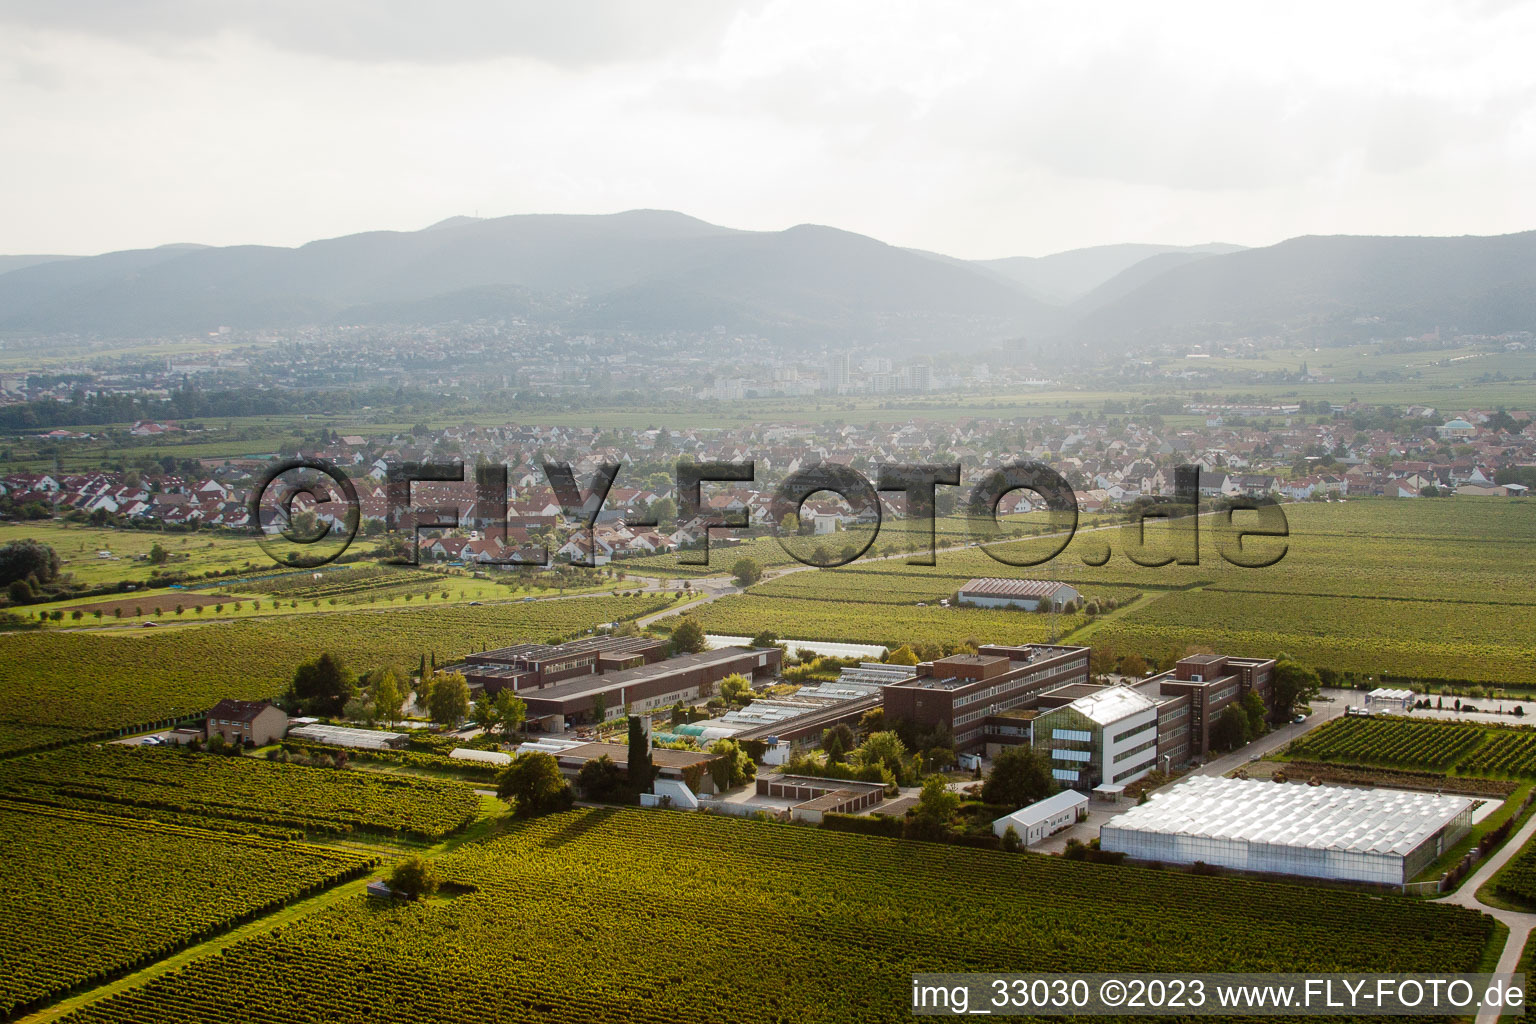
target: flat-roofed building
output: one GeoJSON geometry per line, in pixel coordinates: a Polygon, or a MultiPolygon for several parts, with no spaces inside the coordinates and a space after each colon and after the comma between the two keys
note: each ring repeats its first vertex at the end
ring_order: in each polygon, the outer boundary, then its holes
{"type": "MultiPolygon", "coordinates": [[[[1210,750],[1210,731],[1221,711],[1250,691],[1257,692],[1267,707],[1271,707],[1275,666],[1275,660],[1201,654],[1180,659],[1172,670],[1146,679],[1138,686],[1146,692],[1156,685],[1156,692],[1163,697],[1188,697],[1189,749],[1183,760],[1206,756],[1210,750]]],[[[1180,713],[1170,707],[1169,714],[1180,713]]]]}
{"type": "Polygon", "coordinates": [[[627,705],[630,714],[643,714],[682,702],[691,703],[712,694],[720,680],[733,673],[755,678],[776,675],[783,660],[780,649],[727,647],[695,654],[689,654],[628,669],[581,676],[546,687],[520,690],[518,695],[526,702],[528,721],[538,721],[546,731],[561,732],[569,723],[592,721],[600,703],[604,720],[623,716],[627,705]]]}
{"type": "Polygon", "coordinates": [[[558,645],[522,644],[469,655],[448,669],[463,673],[473,692],[493,693],[510,688],[515,692],[552,686],[570,679],[639,667],[661,661],[666,657],[666,642],[653,637],[608,635],[583,638],[558,645]]]}
{"type": "MultiPolygon", "coordinates": [[[[708,771],[709,764],[716,756],[704,752],[653,747],[651,751],[652,764],[658,778],[678,781],[687,784],[694,793],[711,793],[715,792],[713,780],[708,771]]],[[[629,748],[626,743],[589,742],[548,751],[555,759],[563,776],[574,782],[586,762],[606,757],[620,769],[627,772],[629,748]]]]}
{"type": "Polygon", "coordinates": [[[981,747],[986,741],[986,719],[1013,708],[1033,707],[1039,694],[1068,683],[1088,681],[1089,648],[1036,644],[1019,646],[982,645],[974,655],[958,655],[919,664],[916,676],[882,686],[883,707],[888,720],[908,719],[922,725],[948,727],[954,738],[954,750],[961,752],[981,747]]]}

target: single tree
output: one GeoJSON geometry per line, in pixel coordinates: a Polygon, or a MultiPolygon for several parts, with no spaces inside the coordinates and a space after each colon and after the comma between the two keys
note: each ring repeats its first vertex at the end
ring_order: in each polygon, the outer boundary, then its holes
{"type": "Polygon", "coordinates": [[[709,764],[709,770],[717,788],[723,791],[747,784],[755,778],[757,766],[737,741],[729,739],[721,739],[712,744],[708,752],[716,756],[709,764]]]}
{"type": "Polygon", "coordinates": [[[1006,852],[1017,852],[1021,846],[1021,841],[1019,836],[1013,825],[1010,824],[1006,829],[1001,838],[1001,849],[1006,852]]]}
{"type": "Polygon", "coordinates": [[[1321,686],[1319,675],[1315,670],[1289,659],[1282,659],[1276,663],[1273,691],[1274,715],[1279,720],[1284,720],[1293,714],[1295,705],[1299,702],[1307,702],[1317,695],[1321,686]]]}
{"type": "Polygon", "coordinates": [[[877,707],[865,712],[860,719],[858,727],[858,735],[865,738],[884,730],[886,718],[883,708],[877,707]]]}
{"type": "Polygon", "coordinates": [[[343,710],[343,717],[350,721],[373,725],[377,717],[375,706],[370,696],[365,691],[348,700],[343,710]]]}
{"type": "Polygon", "coordinates": [[[34,594],[40,585],[51,582],[58,576],[61,564],[59,557],[51,546],[33,539],[20,539],[0,545],[0,585],[8,585],[14,581],[28,581],[34,594]]]}
{"type": "Polygon", "coordinates": [[[1229,704],[1218,716],[1210,731],[1210,745],[1215,751],[1224,752],[1234,750],[1248,742],[1248,716],[1238,704],[1229,704]]]}
{"type": "Polygon", "coordinates": [[[756,560],[748,556],[743,556],[735,561],[732,567],[732,575],[739,586],[746,587],[761,581],[763,574],[763,568],[756,560]]]}
{"type": "Polygon", "coordinates": [[[418,854],[412,854],[395,864],[387,876],[386,884],[392,895],[411,900],[429,897],[437,891],[440,883],[435,869],[431,862],[418,854]]]}
{"type": "Polygon", "coordinates": [[[953,751],[947,747],[935,746],[927,751],[925,760],[929,770],[941,771],[948,770],[956,765],[957,759],[953,751]]]}
{"type": "Polygon", "coordinates": [[[625,774],[607,754],[586,761],[578,773],[576,783],[579,790],[585,799],[600,802],[610,802],[616,800],[624,788],[625,774]]]}
{"type": "Polygon", "coordinates": [[[591,713],[593,721],[596,725],[601,725],[606,721],[607,703],[606,694],[599,692],[593,696],[591,713]]]}
{"type": "Polygon", "coordinates": [[[1247,718],[1248,726],[1248,734],[1250,738],[1256,738],[1264,734],[1266,730],[1266,718],[1268,711],[1261,696],[1255,691],[1251,690],[1242,696],[1239,702],[1247,718]]]}
{"type": "Polygon", "coordinates": [[[1119,666],[1120,674],[1137,677],[1143,676],[1147,670],[1146,660],[1137,654],[1129,654],[1120,659],[1119,666]]]}
{"type": "Polygon", "coordinates": [[[388,667],[372,673],[371,682],[372,696],[377,715],[392,727],[400,718],[404,702],[404,688],[401,673],[393,667],[388,667]]]}
{"type": "Polygon", "coordinates": [[[469,689],[465,677],[459,672],[438,672],[433,675],[428,698],[428,709],[431,720],[435,723],[450,727],[456,727],[468,716],[470,708],[469,689]]]}
{"type": "Polygon", "coordinates": [[[917,816],[925,818],[935,824],[947,825],[959,807],[960,797],[951,790],[943,779],[935,775],[924,782],[914,812],[917,816]]]}
{"type": "Polygon", "coordinates": [[[514,815],[521,817],[531,817],[567,809],[572,805],[571,789],[562,776],[557,761],[549,754],[541,751],[516,755],[498,777],[497,796],[511,805],[514,815]]]}
{"type": "Polygon", "coordinates": [[[474,703],[470,715],[471,721],[479,728],[489,735],[496,732],[501,722],[499,710],[493,696],[485,695],[479,700],[474,703]]]}
{"type": "Polygon", "coordinates": [[[634,795],[651,792],[654,774],[650,732],[645,719],[640,716],[628,716],[628,734],[627,767],[629,785],[634,795]]]}
{"type": "Polygon", "coordinates": [[[745,676],[738,673],[733,673],[721,679],[719,686],[720,696],[731,703],[744,703],[752,696],[752,684],[745,676]]]}
{"type": "Polygon", "coordinates": [[[885,660],[889,664],[903,666],[914,666],[919,664],[919,659],[908,645],[901,645],[888,653],[885,660]]]}
{"type": "Polygon", "coordinates": [[[844,760],[847,754],[858,745],[852,729],[845,723],[840,723],[823,731],[822,744],[829,763],[838,763],[844,760]]]}
{"type": "Polygon", "coordinates": [[[700,653],[706,649],[707,643],[702,627],[690,616],[683,616],[671,634],[670,643],[672,654],[700,653]]]}
{"type": "Polygon", "coordinates": [[[527,703],[509,688],[505,688],[496,694],[496,706],[504,737],[509,740],[521,729],[526,718],[527,703]]]}
{"type": "Polygon", "coordinates": [[[1003,748],[993,760],[993,766],[983,785],[981,794],[983,802],[1019,808],[1030,805],[1048,796],[1057,789],[1048,764],[1032,745],[1022,744],[1003,748]]]}
{"type": "Polygon", "coordinates": [[[857,763],[865,765],[878,765],[884,767],[898,782],[902,781],[907,769],[907,750],[895,731],[883,731],[871,734],[855,752],[854,756],[857,763]]]}
{"type": "Polygon", "coordinates": [[[353,673],[333,654],[326,652],[315,659],[301,664],[296,671],[289,691],[290,699],[302,709],[311,713],[326,716],[340,715],[348,702],[356,693],[356,682],[353,673]]]}

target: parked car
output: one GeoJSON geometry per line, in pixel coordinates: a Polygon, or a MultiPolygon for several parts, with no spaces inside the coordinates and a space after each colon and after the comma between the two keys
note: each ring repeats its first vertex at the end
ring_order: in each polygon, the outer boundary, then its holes
{"type": "Polygon", "coordinates": [[[1306,720],[1306,715],[1298,713],[1292,719],[1293,723],[1298,724],[1304,723],[1306,720]]]}

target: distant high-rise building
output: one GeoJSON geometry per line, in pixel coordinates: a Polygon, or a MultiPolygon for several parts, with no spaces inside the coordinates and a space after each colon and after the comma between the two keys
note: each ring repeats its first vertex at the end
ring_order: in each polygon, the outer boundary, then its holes
{"type": "Polygon", "coordinates": [[[932,367],[925,363],[914,364],[907,368],[908,379],[911,390],[924,392],[932,390],[933,384],[933,378],[932,367]]]}
{"type": "Polygon", "coordinates": [[[847,393],[850,388],[850,358],[847,353],[841,353],[833,355],[828,361],[826,381],[826,391],[839,394],[847,393]]]}

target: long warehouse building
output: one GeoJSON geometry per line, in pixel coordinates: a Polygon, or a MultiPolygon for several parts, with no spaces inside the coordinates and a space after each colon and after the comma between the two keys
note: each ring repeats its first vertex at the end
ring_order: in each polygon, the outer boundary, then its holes
{"type": "Polygon", "coordinates": [[[781,667],[783,652],[777,648],[753,648],[727,647],[695,654],[689,654],[631,668],[580,676],[554,685],[518,691],[526,703],[528,720],[551,732],[559,732],[576,723],[592,721],[601,696],[604,720],[622,717],[627,705],[632,714],[642,714],[682,703],[694,703],[714,693],[720,680],[735,673],[751,678],[774,677],[781,667]]]}

